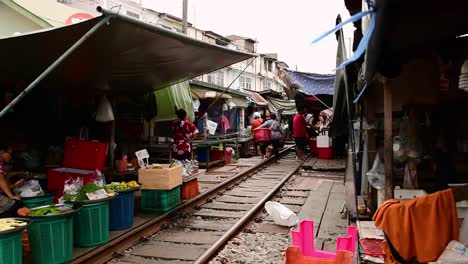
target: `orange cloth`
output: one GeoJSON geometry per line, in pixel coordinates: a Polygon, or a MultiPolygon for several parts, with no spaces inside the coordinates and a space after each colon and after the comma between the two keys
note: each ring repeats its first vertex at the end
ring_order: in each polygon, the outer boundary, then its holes
{"type": "Polygon", "coordinates": [[[258,119],[254,119],[251,124],[251,129],[253,130],[261,126],[263,122],[264,121],[260,118],[256,118],[258,119]]]}
{"type": "MultiPolygon", "coordinates": [[[[456,208],[452,190],[450,189],[425,196],[402,202],[393,199],[384,202],[375,214],[373,219],[377,228],[382,229],[397,252],[404,260],[409,261],[414,257],[416,261],[423,263],[436,261],[450,241],[454,240],[458,240],[459,232],[459,226],[456,208]]],[[[397,263],[392,257],[387,244],[382,247],[387,257],[385,263],[397,263]]]]}
{"type": "Polygon", "coordinates": [[[303,256],[301,252],[299,247],[289,246],[286,250],[284,264],[352,264],[353,261],[353,257],[350,251],[337,251],[336,258],[328,259],[313,257],[303,256]]]}

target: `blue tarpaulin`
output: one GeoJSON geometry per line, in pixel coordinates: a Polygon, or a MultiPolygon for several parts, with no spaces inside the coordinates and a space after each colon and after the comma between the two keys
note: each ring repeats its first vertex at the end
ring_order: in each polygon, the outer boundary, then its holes
{"type": "Polygon", "coordinates": [[[326,74],[308,73],[283,69],[287,76],[291,84],[297,85],[297,91],[303,93],[307,95],[334,95],[335,75],[333,74],[326,74]]]}

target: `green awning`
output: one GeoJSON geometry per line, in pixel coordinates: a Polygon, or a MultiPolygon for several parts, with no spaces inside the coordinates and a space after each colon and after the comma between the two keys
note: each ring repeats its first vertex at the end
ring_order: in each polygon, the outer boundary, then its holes
{"type": "Polygon", "coordinates": [[[194,110],[191,90],[188,80],[156,91],[154,93],[156,97],[157,111],[156,121],[169,121],[174,120],[177,118],[175,114],[175,108],[183,108],[188,114],[189,120],[194,121],[194,110]]]}
{"type": "Polygon", "coordinates": [[[269,103],[268,107],[269,107],[270,112],[272,112],[277,113],[278,109],[282,108],[284,109],[283,114],[288,115],[293,115],[297,112],[296,107],[295,101],[293,100],[283,100],[271,97],[267,97],[266,99],[269,103]]]}

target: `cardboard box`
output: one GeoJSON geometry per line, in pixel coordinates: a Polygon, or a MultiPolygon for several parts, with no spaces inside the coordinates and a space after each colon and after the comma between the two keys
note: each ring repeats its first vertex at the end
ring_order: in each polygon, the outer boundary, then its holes
{"type": "Polygon", "coordinates": [[[140,189],[147,190],[170,190],[182,184],[182,174],[183,168],[180,166],[169,168],[169,164],[161,164],[163,167],[163,169],[152,169],[142,168],[138,170],[138,182],[142,185],[140,189]]]}

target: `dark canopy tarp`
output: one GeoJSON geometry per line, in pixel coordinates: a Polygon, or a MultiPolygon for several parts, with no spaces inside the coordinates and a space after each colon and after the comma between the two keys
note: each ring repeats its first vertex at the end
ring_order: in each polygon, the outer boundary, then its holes
{"type": "Polygon", "coordinates": [[[365,77],[369,84],[372,80],[377,72],[385,76],[392,78],[399,75],[401,64],[416,56],[421,52],[427,51],[444,44],[447,40],[453,39],[457,36],[468,33],[468,20],[465,15],[468,9],[468,1],[464,0],[448,0],[444,1],[436,0],[414,0],[410,1],[400,0],[380,0],[377,7],[375,28],[367,50],[366,65],[366,70],[365,77]]]}
{"type": "MultiPolygon", "coordinates": [[[[113,14],[109,22],[101,27],[68,57],[44,82],[66,91],[75,92],[81,92],[85,89],[101,89],[107,92],[141,94],[162,88],[247,59],[253,55],[232,50],[193,39],[181,34],[127,17],[113,14]]],[[[89,30],[107,15],[104,15],[78,24],[0,39],[0,82],[16,81],[21,80],[29,83],[50,65],[89,30]]]]}
{"type": "Polygon", "coordinates": [[[283,114],[288,115],[294,115],[296,112],[296,105],[294,100],[283,100],[272,97],[266,97],[266,99],[269,103],[269,110],[274,113],[276,113],[280,108],[284,109],[283,114]]]}

